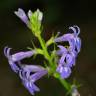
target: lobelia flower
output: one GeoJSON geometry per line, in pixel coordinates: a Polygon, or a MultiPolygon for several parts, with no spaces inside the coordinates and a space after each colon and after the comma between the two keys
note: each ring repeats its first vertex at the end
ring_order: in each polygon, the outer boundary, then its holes
{"type": "Polygon", "coordinates": [[[10,53],[11,48],[5,47],[4,49],[4,53],[5,55],[8,59],[8,61],[13,71],[19,74],[19,76],[21,79],[23,84],[32,95],[34,95],[35,90],[36,91],[40,91],[40,90],[34,83],[43,76],[48,73],[47,70],[46,71],[43,67],[34,65],[24,65],[20,63],[22,62],[20,62],[22,59],[30,57],[34,54],[35,54],[35,53],[34,49],[33,51],[21,52],[16,53],[12,55],[10,53]]]}
{"type": "Polygon", "coordinates": [[[61,56],[58,63],[59,63],[57,67],[56,71],[60,73],[62,79],[63,78],[64,79],[69,77],[71,73],[71,68],[74,64],[75,66],[75,56],[74,52],[73,52],[70,50],[69,50],[63,46],[59,45],[57,46],[60,48],[57,52],[58,55],[61,56]]]}
{"type": "Polygon", "coordinates": [[[57,55],[61,56],[58,63],[59,63],[57,67],[56,71],[60,73],[61,77],[61,78],[65,79],[63,78],[68,78],[70,76],[71,72],[71,68],[74,64],[75,66],[75,60],[77,56],[77,55],[80,51],[81,45],[81,40],[78,36],[80,32],[80,30],[78,26],[72,26],[74,27],[69,27],[69,29],[73,30],[74,33],[69,33],[62,36],[54,39],[55,42],[61,42],[68,41],[69,42],[69,46],[67,47],[61,46],[63,45],[58,45],[59,49],[57,52],[57,55]]]}
{"type": "Polygon", "coordinates": [[[70,48],[78,53],[80,52],[81,46],[81,40],[78,36],[80,32],[80,28],[77,26],[72,26],[74,27],[69,27],[69,29],[70,29],[75,33],[71,33],[65,34],[62,36],[58,37],[54,39],[54,42],[59,42],[68,41],[69,43],[69,47],[72,47],[70,48]]]}
{"type": "Polygon", "coordinates": [[[11,48],[5,47],[4,49],[4,53],[7,58],[10,65],[13,71],[17,73],[18,72],[20,68],[19,67],[20,60],[22,60],[22,59],[31,57],[34,53],[35,55],[35,51],[33,50],[34,51],[21,52],[16,53],[12,55],[10,53],[11,48]],[[17,63],[19,64],[16,64],[17,63]]]}
{"type": "Polygon", "coordinates": [[[37,92],[41,90],[34,84],[37,80],[38,80],[43,76],[47,74],[47,70],[46,70],[40,66],[32,65],[21,65],[21,70],[19,71],[19,75],[21,79],[23,84],[28,91],[33,95],[34,95],[34,92],[37,91],[37,92]],[[35,73],[34,74],[34,72],[35,72],[35,73]],[[33,74],[32,75],[32,73],[33,73],[33,74]]]}
{"type": "Polygon", "coordinates": [[[57,52],[57,55],[61,56],[60,61],[59,59],[59,64],[64,64],[69,67],[73,67],[71,66],[75,65],[75,60],[77,55],[76,52],[73,51],[69,48],[65,48],[64,46],[60,45],[57,46],[60,48],[57,52]]]}

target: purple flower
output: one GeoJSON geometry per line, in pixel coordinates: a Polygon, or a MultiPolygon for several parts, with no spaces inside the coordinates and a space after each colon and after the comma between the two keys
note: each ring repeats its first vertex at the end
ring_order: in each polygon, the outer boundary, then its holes
{"type": "Polygon", "coordinates": [[[11,55],[10,52],[11,48],[5,47],[4,49],[4,53],[5,55],[8,59],[8,61],[13,71],[19,74],[19,76],[21,79],[23,84],[32,95],[34,95],[35,90],[36,91],[40,91],[40,90],[34,83],[38,80],[43,76],[47,74],[48,73],[47,70],[46,71],[43,67],[34,65],[24,65],[20,63],[22,62],[20,62],[22,59],[30,57],[34,54],[35,54],[35,53],[34,49],[33,51],[21,52],[19,52],[15,54],[11,55]]]}
{"type": "Polygon", "coordinates": [[[70,76],[71,72],[71,68],[67,66],[66,66],[63,64],[59,64],[56,70],[59,74],[60,73],[61,78],[64,79],[68,78],[70,76]]]}
{"type": "Polygon", "coordinates": [[[81,46],[81,40],[78,36],[80,32],[80,30],[78,26],[72,26],[74,27],[69,27],[69,29],[70,29],[75,33],[71,33],[65,34],[64,35],[54,39],[55,42],[59,42],[68,41],[69,43],[69,47],[73,50],[75,50],[78,54],[80,52],[81,46]]]}
{"type": "Polygon", "coordinates": [[[67,47],[61,46],[63,45],[58,45],[59,49],[58,51],[57,49],[57,55],[61,57],[60,58],[58,61],[58,65],[56,71],[60,73],[62,79],[63,78],[68,78],[70,76],[71,72],[71,68],[74,64],[75,66],[75,60],[77,56],[77,55],[80,51],[81,47],[81,40],[78,36],[80,32],[80,30],[78,26],[72,26],[74,27],[69,27],[69,29],[70,29],[75,33],[71,33],[65,34],[64,35],[54,39],[54,42],[63,42],[68,41],[69,42],[69,46],[67,47]]]}
{"type": "Polygon", "coordinates": [[[35,52],[34,50],[32,51],[23,52],[19,52],[15,54],[11,55],[10,52],[11,48],[5,47],[4,49],[4,53],[7,58],[10,65],[13,71],[17,73],[19,70],[20,69],[18,65],[19,65],[20,61],[21,60],[25,58],[28,58],[32,56],[35,52]],[[16,64],[17,63],[19,64],[16,64]]]}
{"type": "Polygon", "coordinates": [[[17,12],[16,10],[14,13],[15,13],[27,26],[29,22],[28,18],[25,13],[20,7],[17,12]]]}
{"type": "Polygon", "coordinates": [[[23,66],[22,64],[21,68],[22,67],[20,71],[19,70],[19,75],[21,79],[23,84],[25,87],[25,89],[26,87],[28,91],[33,95],[34,95],[34,92],[37,91],[37,92],[41,90],[34,84],[37,80],[38,80],[43,76],[47,74],[47,70],[46,70],[43,68],[39,66],[33,65],[25,65],[23,66]],[[34,74],[34,72],[35,72],[35,73],[34,74]],[[33,73],[33,74],[32,75],[32,73],[33,73]]]}
{"type": "Polygon", "coordinates": [[[64,46],[58,45],[59,49],[60,48],[57,52],[58,55],[62,57],[59,59],[59,64],[63,64],[68,67],[72,67],[74,65],[75,65],[76,54],[77,56],[76,52],[73,51],[69,48],[65,48],[64,46]]]}
{"type": "Polygon", "coordinates": [[[57,52],[58,55],[61,56],[58,63],[59,63],[56,70],[59,74],[60,73],[62,79],[65,79],[69,77],[71,73],[71,68],[73,64],[74,66],[75,62],[75,58],[72,53],[72,52],[69,51],[64,47],[60,45],[58,47],[60,48],[57,52]]]}

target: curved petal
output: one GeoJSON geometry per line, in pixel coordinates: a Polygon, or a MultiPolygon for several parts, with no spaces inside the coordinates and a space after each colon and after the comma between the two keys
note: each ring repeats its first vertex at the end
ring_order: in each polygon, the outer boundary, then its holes
{"type": "Polygon", "coordinates": [[[74,32],[74,36],[78,36],[80,32],[80,28],[76,25],[72,26],[74,27],[69,27],[69,29],[70,29],[74,32]],[[77,30],[76,31],[76,29],[77,29],[77,30]]]}
{"type": "Polygon", "coordinates": [[[76,39],[76,44],[75,44],[77,49],[77,53],[79,53],[81,48],[81,40],[78,36],[76,39]]]}
{"type": "Polygon", "coordinates": [[[76,25],[72,26],[76,28],[77,28],[77,33],[76,31],[77,35],[77,37],[80,33],[80,28],[76,25]]]}
{"type": "Polygon", "coordinates": [[[63,46],[62,45],[58,45],[59,49],[57,52],[58,55],[66,54],[67,53],[67,49],[63,46]]]}
{"type": "Polygon", "coordinates": [[[63,63],[63,65],[59,64],[56,70],[59,74],[60,73],[62,79],[65,79],[69,77],[71,73],[71,68],[66,66],[65,67],[63,63]]]}
{"type": "Polygon", "coordinates": [[[4,50],[4,54],[8,59],[10,56],[10,51],[12,48],[5,47],[4,50]]]}

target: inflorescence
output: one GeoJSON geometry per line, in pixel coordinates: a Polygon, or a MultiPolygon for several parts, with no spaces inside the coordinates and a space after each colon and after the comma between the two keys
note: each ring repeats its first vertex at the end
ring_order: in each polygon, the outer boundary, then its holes
{"type": "Polygon", "coordinates": [[[69,30],[73,32],[69,33],[68,33],[58,37],[51,37],[46,43],[44,40],[41,36],[42,31],[41,26],[42,28],[41,24],[43,16],[43,13],[38,10],[34,12],[31,12],[31,10],[28,11],[28,17],[23,10],[19,8],[17,12],[16,10],[15,13],[27,26],[38,39],[40,43],[41,47],[42,48],[36,48],[28,50],[30,51],[20,52],[13,54],[10,53],[11,49],[12,48],[6,47],[4,49],[4,54],[8,60],[9,64],[10,65],[12,70],[17,74],[18,74],[22,82],[22,83],[28,90],[33,96],[35,91],[37,91],[37,92],[41,90],[35,85],[35,82],[41,78],[45,75],[54,76],[52,77],[61,78],[62,80],[62,81],[69,77],[71,77],[70,76],[72,72],[72,67],[75,66],[77,56],[80,51],[81,47],[81,39],[78,37],[80,32],[80,28],[76,25],[69,27],[69,30]],[[22,64],[21,60],[32,57],[33,55],[37,55],[39,54],[43,55],[48,62],[47,62],[48,64],[44,67],[43,67],[40,65],[34,65],[22,64]],[[52,45],[50,44],[55,44],[55,47],[57,47],[52,49],[54,50],[50,53],[49,51],[48,53],[48,46],[52,45]],[[63,46],[61,43],[60,45],[61,41],[63,43],[68,42],[69,44],[70,45],[63,46]],[[57,58],[57,60],[54,59],[57,58]],[[32,73],[34,74],[31,74],[32,73]]]}

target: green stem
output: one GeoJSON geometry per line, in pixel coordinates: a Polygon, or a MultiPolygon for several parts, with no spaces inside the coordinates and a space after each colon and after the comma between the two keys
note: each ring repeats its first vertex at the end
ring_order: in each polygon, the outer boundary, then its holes
{"type": "Polygon", "coordinates": [[[40,43],[42,48],[44,51],[44,55],[49,62],[50,66],[52,66],[52,64],[53,66],[52,61],[46,47],[46,45],[44,41],[41,36],[42,35],[38,35],[38,39],[40,43]]]}
{"type": "Polygon", "coordinates": [[[58,79],[61,83],[63,86],[64,87],[65,87],[67,91],[69,91],[71,87],[71,86],[65,79],[59,78],[58,79]]]}
{"type": "MultiPolygon", "coordinates": [[[[44,50],[44,55],[49,62],[51,68],[54,69],[55,64],[54,65],[48,52],[48,53],[46,45],[44,41],[42,38],[41,35],[36,36],[38,37],[38,39],[43,50],[44,50]]],[[[66,88],[67,91],[69,91],[71,87],[71,85],[68,82],[67,83],[65,79],[63,79],[60,77],[57,78],[60,81],[64,88],[66,88]]],[[[53,71],[54,71],[54,70],[53,71]]],[[[56,78],[56,77],[55,77],[56,78]]]]}

